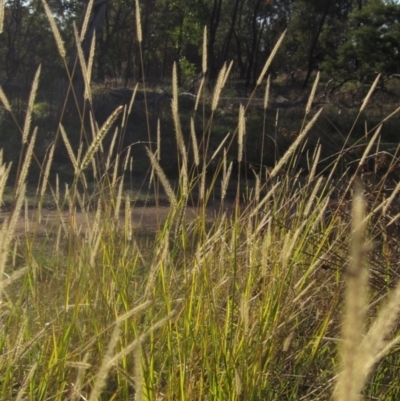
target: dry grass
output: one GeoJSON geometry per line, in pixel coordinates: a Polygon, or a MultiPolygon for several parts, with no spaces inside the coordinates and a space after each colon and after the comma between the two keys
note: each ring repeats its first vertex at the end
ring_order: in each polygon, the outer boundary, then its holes
{"type": "MultiPolygon", "coordinates": [[[[115,110],[100,129],[91,121],[93,140],[74,154],[65,129],[60,125],[60,132],[75,171],[75,177],[61,192],[59,179],[53,188],[49,182],[56,141],[41,164],[41,185],[35,193],[41,206],[47,193],[51,193],[58,216],[44,236],[29,230],[25,181],[34,154],[35,130],[30,134],[30,115],[38,82],[35,77],[21,142],[22,154],[11,211],[0,226],[0,399],[81,400],[187,400],[198,399],[229,400],[327,400],[350,401],[364,398],[398,399],[397,371],[392,367],[399,363],[397,353],[400,286],[397,282],[398,237],[387,230],[394,228],[399,211],[396,188],[387,198],[381,196],[390,173],[398,165],[395,158],[385,166],[386,172],[366,181],[365,160],[380,153],[371,154],[381,129],[366,134],[369,140],[354,174],[342,175],[336,170],[345,152],[339,153],[328,176],[318,173],[322,145],[317,144],[309,162],[311,172],[305,177],[296,168],[307,135],[322,112],[312,109],[318,78],[312,90],[300,133],[272,170],[255,172],[254,187],[243,180],[239,169],[237,182],[232,181],[233,164],[227,156],[237,134],[237,160],[243,162],[246,133],[245,118],[249,105],[239,106],[237,132],[227,136],[210,156],[207,143],[215,114],[204,122],[203,143],[198,144],[192,119],[191,135],[194,166],[189,166],[189,146],[180,126],[176,73],[174,68],[172,109],[181,174],[176,189],[160,166],[160,127],[157,132],[157,152],[147,150],[154,173],[154,186],[162,185],[171,205],[169,216],[155,235],[147,236],[132,226],[132,199],[125,190],[124,179],[131,167],[130,149],[123,155],[113,155],[117,136],[125,131],[132,104],[115,110]],[[200,197],[197,216],[186,224],[185,211],[193,192],[200,197]],[[219,189],[221,201],[211,222],[208,214],[210,194],[219,189]],[[16,235],[15,226],[24,217],[27,229],[24,235],[16,235]],[[207,180],[208,160],[218,160],[214,175],[207,180]],[[234,184],[237,195],[234,203],[228,203],[226,192],[234,184]],[[101,141],[112,132],[114,136],[106,153],[101,141]],[[85,217],[82,227],[75,222],[78,209],[85,217]]],[[[231,67],[224,66],[216,83],[211,108],[214,113],[231,67]]],[[[47,5],[43,0],[61,57],[66,57],[63,43],[47,5]]],[[[0,201],[11,169],[0,155],[0,201]]],[[[261,84],[284,34],[257,80],[261,84]]],[[[90,87],[90,65],[82,67],[86,88],[90,87]]],[[[138,36],[140,31],[139,2],[135,2],[138,36]]],[[[8,112],[12,110],[2,90],[0,97],[8,112]]],[[[264,105],[267,110],[270,81],[268,77],[264,105]]],[[[40,205],[33,218],[42,219],[40,205]]],[[[203,50],[203,73],[208,61],[203,50]]],[[[194,111],[202,100],[198,95],[194,111]]]]}

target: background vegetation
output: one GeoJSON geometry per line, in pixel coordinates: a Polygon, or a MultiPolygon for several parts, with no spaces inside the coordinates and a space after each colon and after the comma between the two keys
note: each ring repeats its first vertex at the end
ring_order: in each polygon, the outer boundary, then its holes
{"type": "MultiPolygon", "coordinates": [[[[254,0],[236,1],[216,0],[150,0],[141,4],[143,40],[139,49],[135,28],[135,2],[98,0],[94,4],[91,27],[96,30],[96,51],[93,74],[93,82],[116,82],[123,87],[146,76],[146,80],[159,84],[170,80],[172,63],[177,62],[180,80],[187,85],[201,72],[201,45],[204,25],[208,27],[209,37],[207,52],[209,78],[215,79],[224,62],[234,60],[231,77],[243,81],[246,88],[253,86],[263,66],[263,61],[269,55],[281,32],[288,28],[288,35],[279,55],[273,62],[272,74],[287,74],[295,81],[300,80],[302,85],[306,86],[313,71],[320,70],[325,74],[326,80],[332,79],[335,88],[352,79],[371,83],[378,70],[384,80],[398,73],[399,49],[399,25],[400,7],[396,1],[370,0],[322,0],[277,1],[254,0]],[[306,72],[304,76],[298,77],[300,71],[306,72]],[[143,65],[140,60],[140,51],[143,57],[143,65]]],[[[53,57],[55,45],[52,39],[41,2],[36,0],[18,1],[7,0],[5,4],[4,32],[0,40],[0,80],[8,86],[27,90],[39,62],[43,65],[48,89],[54,85],[55,79],[64,77],[61,62],[53,57]]],[[[73,50],[72,22],[80,22],[87,3],[75,1],[49,2],[68,50],[73,50]]],[[[83,48],[89,44],[94,31],[89,30],[83,43],[83,48]]]]}

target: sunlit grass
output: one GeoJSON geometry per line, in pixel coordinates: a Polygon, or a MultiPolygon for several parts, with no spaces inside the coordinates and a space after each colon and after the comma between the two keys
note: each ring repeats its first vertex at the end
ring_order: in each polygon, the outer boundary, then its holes
{"type": "MultiPolygon", "coordinates": [[[[0,198],[7,207],[0,229],[0,399],[67,400],[303,400],[357,400],[366,391],[379,399],[398,399],[397,371],[392,367],[399,363],[396,352],[399,287],[395,260],[398,256],[396,228],[398,185],[387,196],[385,187],[397,165],[395,157],[384,166],[387,172],[379,175],[378,167],[369,176],[363,167],[366,158],[379,155],[379,129],[367,133],[363,152],[353,170],[342,169],[344,155],[352,149],[344,148],[321,174],[321,149],[318,143],[311,153],[304,145],[322,110],[316,111],[311,107],[318,81],[312,90],[298,135],[272,169],[258,167],[250,172],[252,180],[244,180],[247,105],[239,106],[236,132],[228,134],[217,149],[209,149],[211,130],[230,67],[224,66],[212,98],[212,115],[203,125],[202,140],[197,143],[194,123],[190,134],[181,131],[177,79],[173,76],[172,114],[176,133],[179,179],[171,181],[160,166],[159,142],[147,149],[152,169],[142,186],[127,184],[132,174],[130,149],[119,155],[114,146],[118,134],[125,132],[131,106],[118,108],[101,127],[91,121],[89,133],[77,152],[69,145],[68,132],[60,126],[54,141],[64,141],[74,173],[72,181],[65,184],[51,174],[52,152],[47,153],[44,161],[36,160],[29,114],[21,134],[21,158],[15,183],[9,182],[9,167],[0,156],[0,198]],[[134,212],[145,205],[159,215],[149,233],[135,225],[134,212]],[[38,189],[26,189],[27,172],[33,160],[39,165],[40,179],[38,189]],[[48,206],[54,209],[50,222],[42,225],[48,206]],[[309,171],[300,171],[298,161],[306,157],[309,171]],[[113,138],[109,147],[103,149],[103,139],[108,135],[113,138]],[[228,156],[235,148],[236,168],[228,156]],[[161,216],[161,205],[171,205],[161,216]]],[[[50,21],[60,54],[65,59],[65,51],[54,21],[50,21]]],[[[90,65],[85,67],[87,92],[90,81],[90,65]]],[[[12,113],[8,99],[0,92],[3,105],[12,113]]],[[[207,101],[199,92],[195,109],[207,101]]],[[[270,59],[257,82],[262,86],[270,59]]],[[[268,108],[268,80],[264,111],[268,108]]],[[[260,136],[271,135],[265,126],[260,136]]]]}

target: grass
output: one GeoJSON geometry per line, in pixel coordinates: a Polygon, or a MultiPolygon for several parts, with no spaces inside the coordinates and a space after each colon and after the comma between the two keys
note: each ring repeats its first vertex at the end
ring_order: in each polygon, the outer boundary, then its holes
{"type": "MultiPolygon", "coordinates": [[[[333,158],[323,161],[323,151],[318,142],[311,152],[305,148],[307,133],[316,125],[320,112],[311,108],[316,82],[306,109],[303,125],[273,168],[252,169],[252,181],[245,180],[242,168],[246,143],[246,117],[250,111],[245,104],[238,109],[237,128],[218,149],[208,148],[220,95],[229,74],[229,65],[221,72],[212,100],[211,116],[203,123],[202,140],[198,144],[181,130],[176,74],[173,78],[172,118],[176,133],[177,163],[180,173],[177,183],[170,183],[161,166],[159,141],[151,139],[157,135],[149,130],[148,153],[152,168],[144,188],[151,188],[143,203],[151,202],[156,214],[161,196],[170,203],[169,212],[154,235],[146,236],[131,223],[136,200],[125,184],[131,173],[130,147],[124,154],[117,153],[118,136],[125,132],[130,106],[117,108],[101,126],[82,124],[81,145],[77,153],[69,144],[68,133],[60,126],[43,160],[37,158],[34,150],[35,130],[30,126],[36,83],[33,88],[21,138],[21,156],[12,193],[4,192],[11,167],[0,158],[0,197],[10,208],[0,226],[0,399],[69,400],[321,400],[398,399],[398,326],[400,287],[398,281],[398,185],[386,189],[398,167],[396,155],[387,154],[385,161],[380,157],[379,129],[368,131],[352,169],[342,169],[343,159],[358,144],[346,146],[333,158]],[[56,142],[64,141],[74,173],[72,181],[65,184],[50,179],[56,142]],[[48,203],[54,204],[55,218],[43,234],[29,229],[29,221],[39,222],[48,203]],[[26,180],[33,162],[41,173],[37,191],[29,196],[26,180]],[[197,206],[197,214],[189,220],[184,217],[192,202],[197,206]],[[227,154],[236,153],[237,166],[234,170],[227,154]],[[21,220],[27,225],[24,233],[16,229],[21,220]],[[299,169],[299,159],[308,165],[306,172],[299,169]],[[375,161],[373,169],[366,169],[368,159],[375,161]],[[111,140],[106,148],[102,145],[106,135],[111,140]],[[34,204],[34,213],[28,215],[29,206],[34,204]],[[226,191],[236,195],[224,198],[226,191]],[[212,162],[212,174],[206,174],[212,162]]],[[[90,64],[80,58],[86,86],[86,107],[90,110],[90,64]]],[[[65,65],[65,51],[54,22],[50,23],[65,65]]],[[[8,112],[13,112],[3,92],[0,97],[8,112]]],[[[261,87],[270,59],[257,82],[261,87]]],[[[204,104],[199,92],[199,113],[204,104]]],[[[270,135],[264,126],[262,136],[270,135]]]]}

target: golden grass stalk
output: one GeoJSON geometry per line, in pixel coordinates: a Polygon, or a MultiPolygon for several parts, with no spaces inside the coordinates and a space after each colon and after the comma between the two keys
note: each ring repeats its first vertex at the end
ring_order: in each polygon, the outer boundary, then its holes
{"type": "Polygon", "coordinates": [[[390,206],[395,199],[398,194],[400,190],[400,183],[399,181],[396,185],[395,189],[394,189],[389,197],[385,202],[385,204],[383,208],[383,214],[386,214],[387,211],[390,206]]]}
{"type": "Polygon", "coordinates": [[[246,126],[245,123],[245,111],[243,105],[240,105],[239,109],[238,130],[238,160],[239,164],[242,160],[243,156],[243,147],[245,131],[246,126]]]}
{"type": "Polygon", "coordinates": [[[241,397],[242,393],[242,380],[239,372],[238,369],[235,369],[235,378],[234,382],[235,388],[235,392],[237,396],[238,399],[243,398],[241,397]]]}
{"type": "MultiPolygon", "coordinates": [[[[372,147],[380,133],[382,127],[382,123],[381,125],[379,125],[364,151],[362,157],[361,157],[356,170],[350,180],[345,191],[346,194],[353,183],[358,174],[360,169],[363,165],[372,147]]],[[[379,203],[378,206],[372,213],[374,213],[381,209],[384,205],[383,203],[379,203]]],[[[339,158],[335,161],[335,165],[330,175],[331,176],[336,168],[339,158]]]]}
{"type": "Polygon", "coordinates": [[[86,214],[87,209],[85,199],[85,193],[82,194],[78,191],[76,191],[76,198],[78,202],[79,206],[81,210],[84,215],[86,222],[89,223],[89,217],[87,213],[86,214]]]}
{"type": "Polygon", "coordinates": [[[93,140],[98,132],[98,125],[94,118],[94,117],[91,111],[90,111],[89,115],[90,125],[91,130],[90,131],[92,136],[92,140],[93,140]]]}
{"type": "MultiPolygon", "coordinates": [[[[119,217],[120,207],[122,199],[122,194],[124,183],[123,174],[120,180],[120,182],[116,201],[115,212],[115,220],[118,221],[119,217]]],[[[125,158],[123,169],[123,173],[125,173],[130,159],[131,147],[129,147],[128,150],[127,154],[125,158]]]]}
{"type": "Polygon", "coordinates": [[[255,196],[254,198],[257,204],[258,204],[260,200],[261,190],[261,182],[260,177],[258,174],[254,174],[255,180],[255,196]]]}
{"type": "Polygon", "coordinates": [[[368,103],[368,102],[374,91],[380,79],[381,75],[382,74],[378,74],[378,75],[375,80],[369,91],[362,104],[359,112],[361,113],[364,109],[368,103]]]}
{"type": "Polygon", "coordinates": [[[207,71],[207,26],[204,27],[203,38],[202,57],[202,69],[203,77],[204,77],[207,71]]]}
{"type": "Polygon", "coordinates": [[[297,227],[294,233],[289,231],[287,235],[287,243],[285,240],[285,244],[284,249],[282,253],[282,259],[284,266],[287,266],[289,261],[292,256],[293,252],[299,244],[298,240],[300,235],[304,232],[304,228],[309,223],[308,221],[304,219],[297,227]]]}
{"type": "MultiPolygon", "coordinates": [[[[42,199],[44,195],[47,187],[50,170],[53,160],[55,148],[55,144],[54,142],[50,145],[50,149],[48,153],[48,156],[43,177],[42,185],[41,186],[40,196],[42,199]]],[[[1,193],[0,195],[0,200],[1,198],[1,193]]]]}
{"type": "Polygon", "coordinates": [[[29,386],[30,382],[33,377],[38,365],[38,364],[36,361],[30,369],[28,374],[25,378],[21,386],[15,399],[15,401],[22,401],[26,392],[27,387],[29,386]]]}
{"type": "Polygon", "coordinates": [[[396,345],[397,345],[400,340],[398,334],[395,338],[388,340],[389,336],[393,333],[393,329],[397,326],[400,313],[400,282],[398,282],[395,288],[390,293],[386,304],[382,307],[363,340],[360,349],[360,354],[365,356],[364,369],[364,377],[366,378],[370,372],[372,367],[396,345]]]}
{"type": "Polygon", "coordinates": [[[28,147],[25,157],[24,162],[21,169],[17,187],[17,193],[21,190],[22,186],[26,181],[26,179],[28,172],[30,164],[31,164],[34,147],[37,135],[38,130],[37,126],[34,130],[33,134],[28,147]]]}
{"type": "Polygon", "coordinates": [[[307,103],[306,108],[305,115],[307,116],[311,110],[312,105],[315,95],[318,85],[320,77],[320,72],[318,71],[317,75],[314,82],[310,95],[307,103]]]}
{"type": "MultiPolygon", "coordinates": [[[[92,169],[93,177],[95,181],[98,180],[97,167],[96,161],[95,160],[93,156],[90,160],[91,166],[92,164],[92,169]]],[[[85,174],[81,174],[82,178],[84,175],[85,174]]],[[[101,145],[100,148],[102,148],[101,145]]]]}
{"type": "Polygon", "coordinates": [[[330,200],[330,194],[333,192],[331,192],[325,197],[326,198],[321,200],[320,205],[318,205],[319,210],[317,215],[314,220],[312,226],[310,230],[310,233],[314,232],[318,227],[320,220],[321,222],[326,215],[325,211],[329,204],[330,200]]]}
{"type": "Polygon", "coordinates": [[[83,149],[83,141],[81,141],[80,145],[79,143],[79,148],[78,148],[76,160],[77,160],[77,164],[79,165],[81,160],[83,149]]]}
{"type": "Polygon", "coordinates": [[[161,267],[165,268],[170,261],[169,255],[170,249],[170,228],[168,225],[163,232],[163,236],[158,239],[157,243],[157,247],[155,255],[151,264],[149,273],[147,275],[147,279],[146,286],[144,292],[144,298],[147,299],[153,297],[152,292],[154,288],[154,284],[157,274],[161,267]]]}
{"type": "MultiPolygon", "coordinates": [[[[16,200],[15,204],[14,209],[10,217],[5,219],[2,224],[0,232],[0,282],[3,282],[4,272],[8,254],[10,244],[14,234],[15,228],[19,219],[21,209],[24,201],[26,189],[25,181],[19,184],[18,191],[16,195],[16,200]]],[[[2,298],[2,286],[0,286],[0,301],[2,298]]]]}
{"type": "Polygon", "coordinates": [[[103,125],[92,143],[82,161],[79,171],[83,171],[87,166],[94,154],[100,146],[105,136],[109,131],[116,119],[123,109],[123,106],[119,106],[111,115],[103,125]]]}
{"type": "Polygon", "coordinates": [[[96,38],[96,31],[94,31],[92,37],[92,39],[90,49],[88,62],[87,69],[88,81],[91,82],[91,78],[93,65],[94,56],[95,52],[96,38]]]}
{"type": "Polygon", "coordinates": [[[271,65],[272,61],[276,54],[286,34],[287,30],[285,30],[282,34],[274,47],[265,64],[261,72],[257,81],[257,86],[261,85],[263,79],[270,65],[271,65]]]}
{"type": "Polygon", "coordinates": [[[181,171],[180,169],[181,187],[181,192],[182,198],[186,201],[188,197],[189,191],[189,184],[188,171],[187,162],[186,164],[182,164],[181,171]]]}
{"type": "Polygon", "coordinates": [[[25,199],[24,206],[24,214],[23,219],[25,227],[25,232],[29,232],[30,230],[30,221],[28,213],[28,201],[29,200],[25,199]]]}
{"type": "Polygon", "coordinates": [[[228,166],[227,170],[223,176],[221,187],[221,201],[223,201],[225,199],[229,183],[229,182],[233,167],[233,162],[231,161],[228,166]]]}
{"type": "Polygon", "coordinates": [[[124,127],[126,123],[127,115],[127,107],[125,104],[124,107],[122,115],[121,127],[124,127]]]}
{"type": "Polygon", "coordinates": [[[314,179],[316,171],[316,169],[320,159],[321,150],[321,146],[322,145],[318,144],[316,150],[315,154],[314,152],[313,163],[308,178],[308,184],[310,184],[314,179]]]}
{"type": "Polygon", "coordinates": [[[268,192],[263,198],[252,211],[249,216],[249,218],[251,218],[255,217],[264,206],[275,193],[275,192],[280,185],[281,187],[281,183],[280,182],[276,182],[268,192]]]}
{"type": "MultiPolygon", "coordinates": [[[[7,279],[0,279],[0,299],[2,299],[2,295],[1,295],[5,288],[6,288],[10,285],[18,280],[27,273],[28,273],[29,269],[26,265],[25,267],[20,268],[12,273],[11,275],[7,275],[7,279]]],[[[4,270],[3,273],[4,275],[4,270]]]]}
{"type": "Polygon", "coordinates": [[[397,215],[393,217],[386,226],[388,227],[396,222],[400,217],[400,213],[397,213],[399,214],[395,214],[397,215]]]}
{"type": "Polygon", "coordinates": [[[394,116],[400,112],[400,106],[397,108],[391,113],[381,121],[381,124],[390,119],[394,116]]]}
{"type": "Polygon", "coordinates": [[[154,324],[136,339],[129,344],[122,350],[117,354],[113,356],[109,362],[110,365],[114,365],[120,360],[135,350],[139,345],[143,343],[145,339],[155,331],[162,327],[176,315],[176,311],[174,310],[154,324]]]}
{"type": "Polygon", "coordinates": [[[70,396],[70,401],[79,401],[84,399],[81,393],[82,387],[85,371],[89,369],[92,366],[88,363],[89,357],[89,353],[86,353],[83,360],[79,362],[67,363],[67,368],[74,368],[78,370],[75,381],[74,383],[69,383],[70,388],[71,386],[72,393],[70,396]]]}
{"type": "Polygon", "coordinates": [[[205,79],[204,75],[201,80],[200,85],[198,91],[196,95],[196,100],[194,110],[197,111],[200,98],[200,94],[201,95],[205,80],[205,79]]]}
{"type": "Polygon", "coordinates": [[[135,394],[135,400],[138,401],[143,401],[144,399],[143,389],[144,383],[142,364],[142,356],[141,347],[140,345],[133,351],[134,368],[134,372],[135,394]]]}
{"type": "Polygon", "coordinates": [[[359,401],[362,388],[365,379],[364,374],[364,357],[360,352],[360,345],[363,339],[365,332],[365,312],[367,299],[368,277],[368,269],[365,268],[364,261],[364,256],[365,250],[364,239],[365,219],[364,221],[365,206],[362,194],[362,186],[357,181],[354,191],[354,196],[352,210],[352,230],[349,263],[346,276],[346,284],[344,314],[342,329],[342,339],[343,341],[340,352],[341,362],[341,371],[338,377],[334,394],[335,399],[339,401],[359,401]]]}
{"type": "Polygon", "coordinates": [[[84,40],[87,30],[91,15],[94,2],[94,0],[89,0],[88,4],[87,5],[83,22],[80,36],[79,40],[80,44],[84,40]]]}
{"type": "Polygon", "coordinates": [[[0,0],[0,34],[3,33],[4,23],[4,9],[5,7],[4,0],[0,0]]]}
{"type": "Polygon", "coordinates": [[[123,177],[120,177],[118,189],[115,206],[114,217],[115,222],[118,224],[119,218],[120,208],[122,200],[122,194],[124,182],[123,177]]]}
{"type": "Polygon", "coordinates": [[[34,78],[31,89],[26,113],[22,139],[24,144],[27,143],[27,140],[29,133],[31,122],[34,103],[38,87],[39,80],[41,69],[41,65],[39,65],[34,78]]]}
{"type": "Polygon", "coordinates": [[[212,102],[211,110],[214,111],[216,110],[220,96],[223,87],[223,83],[225,78],[226,68],[226,64],[225,62],[219,73],[215,87],[213,95],[212,102]]]}
{"type": "Polygon", "coordinates": [[[270,90],[270,75],[268,75],[266,87],[265,91],[264,98],[263,106],[264,110],[268,107],[269,98],[270,90]]]}
{"type": "Polygon", "coordinates": [[[321,108],[307,125],[302,132],[298,135],[296,139],[289,148],[284,155],[279,161],[274,168],[270,174],[270,178],[273,178],[280,170],[290,157],[295,151],[307,134],[312,127],[315,123],[321,113],[323,109],[321,108]]]}
{"type": "Polygon", "coordinates": [[[140,11],[139,0],[135,0],[135,12],[136,26],[137,36],[139,44],[143,43],[142,42],[142,29],[141,22],[140,11]]]}
{"type": "Polygon", "coordinates": [[[306,206],[304,210],[303,216],[306,217],[309,215],[311,208],[315,199],[317,195],[317,193],[321,185],[323,179],[322,175],[317,181],[315,185],[307,202],[306,206]]]}
{"type": "Polygon", "coordinates": [[[103,229],[99,229],[97,233],[97,235],[93,235],[92,237],[90,251],[90,255],[89,264],[93,269],[96,265],[96,256],[97,256],[101,241],[103,241],[102,235],[103,233],[103,229]]]}
{"type": "Polygon", "coordinates": [[[228,77],[229,77],[231,70],[233,66],[233,60],[232,60],[229,65],[224,75],[223,81],[222,84],[222,88],[225,87],[226,82],[228,77]]]}
{"type": "Polygon", "coordinates": [[[114,166],[112,178],[111,184],[113,188],[114,187],[117,181],[118,175],[118,171],[120,159],[120,155],[118,153],[114,162],[114,166]]]}
{"type": "Polygon", "coordinates": [[[226,175],[227,167],[227,150],[228,149],[224,148],[222,162],[222,171],[224,177],[226,175]]]}
{"type": "Polygon", "coordinates": [[[128,117],[131,113],[131,111],[133,106],[137,91],[138,87],[138,84],[136,84],[133,91],[130,101],[128,109],[128,117]]]}
{"type": "MultiPolygon", "coordinates": [[[[66,54],[66,49],[65,51],[64,43],[61,37],[60,33],[56,24],[52,13],[46,1],[47,0],[42,0],[46,15],[49,21],[51,29],[53,33],[56,43],[58,51],[62,59],[65,60],[66,54]]],[[[93,0],[90,1],[93,2],[93,0]]]]}
{"type": "Polygon", "coordinates": [[[364,151],[362,156],[359,162],[358,167],[359,168],[363,165],[370,151],[376,140],[379,135],[382,128],[382,124],[380,125],[379,125],[364,151]]]}
{"type": "Polygon", "coordinates": [[[181,154],[183,160],[186,160],[187,156],[180,122],[178,108],[178,84],[177,73],[176,62],[173,66],[172,87],[173,97],[171,102],[172,108],[172,113],[174,121],[175,128],[176,138],[178,149],[181,154]]]}
{"type": "Polygon", "coordinates": [[[230,133],[228,133],[221,142],[216,150],[215,150],[210,159],[210,162],[215,158],[229,137],[230,135],[230,133]]]}
{"type": "Polygon", "coordinates": [[[239,311],[241,320],[243,325],[243,332],[246,337],[249,331],[249,302],[246,298],[246,294],[241,294],[240,299],[240,307],[239,311]]]}
{"type": "Polygon", "coordinates": [[[157,160],[160,161],[161,157],[161,127],[160,118],[158,118],[157,121],[157,137],[156,146],[157,144],[156,150],[157,160]]]}
{"type": "Polygon", "coordinates": [[[41,330],[27,341],[26,336],[26,329],[28,325],[27,312],[27,307],[25,306],[22,311],[23,317],[23,321],[22,323],[16,339],[14,343],[14,350],[13,357],[14,361],[18,361],[23,355],[25,355],[28,350],[32,348],[32,346],[39,344],[41,339],[44,335],[46,331],[46,327],[41,330]]]}
{"type": "Polygon", "coordinates": [[[89,231],[90,233],[89,240],[92,244],[94,235],[98,233],[100,228],[100,224],[102,213],[101,199],[98,199],[95,216],[93,221],[91,229],[89,231]]]}
{"type": "MultiPolygon", "coordinates": [[[[373,209],[370,213],[366,218],[367,221],[371,216],[372,216],[381,210],[382,210],[383,214],[385,214],[398,193],[400,189],[400,183],[397,183],[396,187],[395,188],[391,194],[390,197],[379,203],[377,207],[373,209]]],[[[387,225],[393,224],[393,221],[390,221],[387,225]]]]}
{"type": "Polygon", "coordinates": [[[146,150],[151,162],[152,166],[157,174],[164,189],[167,195],[171,205],[175,208],[176,208],[178,203],[173,190],[165,174],[157,160],[157,159],[153,153],[146,147],[146,150]]]}
{"type": "Polygon", "coordinates": [[[0,100],[2,101],[3,105],[7,111],[11,112],[11,106],[1,86],[0,87],[0,100]]]}
{"type": "Polygon", "coordinates": [[[3,164],[3,151],[1,148],[0,153],[0,205],[2,204],[3,196],[7,181],[10,171],[11,167],[11,163],[7,164],[9,165],[3,164]]]}
{"type": "Polygon", "coordinates": [[[204,201],[205,199],[205,195],[206,177],[206,166],[204,161],[203,166],[203,167],[200,178],[200,188],[199,197],[201,201],[204,201]]]}
{"type": "Polygon", "coordinates": [[[131,211],[131,202],[129,194],[127,194],[125,198],[125,225],[124,223],[125,235],[126,239],[130,241],[132,238],[132,230],[131,211]]]}
{"type": "Polygon", "coordinates": [[[174,122],[177,145],[182,158],[182,164],[181,173],[183,192],[185,195],[188,191],[188,178],[187,155],[182,132],[179,115],[178,108],[178,84],[176,62],[173,66],[172,87],[173,97],[171,102],[172,112],[174,122]]]}
{"type": "MultiPolygon", "coordinates": [[[[149,180],[149,184],[148,188],[150,189],[153,183],[154,177],[154,169],[152,166],[150,175],[149,180]]],[[[157,158],[157,156],[155,153],[155,157],[157,158]]]]}
{"type": "Polygon", "coordinates": [[[115,322],[115,324],[120,324],[141,312],[144,311],[151,306],[153,302],[148,300],[149,301],[145,301],[131,309],[126,312],[118,317],[115,322]]]}
{"type": "Polygon", "coordinates": [[[199,152],[198,143],[195,130],[195,125],[193,117],[191,117],[190,124],[190,128],[192,143],[193,152],[194,158],[194,162],[196,166],[199,166],[200,161],[199,152]]]}
{"type": "Polygon", "coordinates": [[[78,58],[81,66],[82,74],[83,79],[85,86],[84,98],[89,100],[90,102],[92,99],[90,83],[90,80],[84,54],[77,29],[75,23],[73,23],[73,29],[76,43],[78,58]]]}
{"type": "Polygon", "coordinates": [[[54,196],[55,196],[55,200],[57,207],[59,204],[60,198],[59,181],[59,176],[57,172],[56,177],[56,190],[54,196]]]}
{"type": "Polygon", "coordinates": [[[61,123],[60,126],[60,130],[61,136],[66,147],[67,151],[68,154],[74,168],[75,172],[77,172],[79,168],[78,162],[76,157],[75,156],[69,140],[64,128],[61,123]]]}
{"type": "Polygon", "coordinates": [[[119,131],[117,126],[116,128],[109,147],[107,158],[105,167],[106,171],[109,169],[113,152],[115,145],[117,136],[119,131]]]}
{"type": "Polygon", "coordinates": [[[114,354],[114,350],[118,343],[120,338],[120,323],[116,323],[114,328],[105,354],[102,359],[101,365],[96,375],[92,390],[90,394],[89,401],[96,401],[99,399],[102,392],[105,386],[106,386],[108,374],[113,365],[110,361],[111,361],[114,354]]]}

